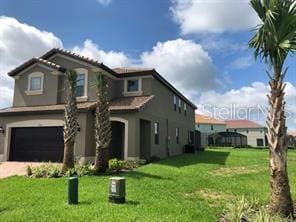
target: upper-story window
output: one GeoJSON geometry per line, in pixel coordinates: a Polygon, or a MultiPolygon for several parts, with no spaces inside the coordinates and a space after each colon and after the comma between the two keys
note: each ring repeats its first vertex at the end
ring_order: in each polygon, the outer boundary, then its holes
{"type": "Polygon", "coordinates": [[[87,96],[87,83],[88,73],[86,69],[82,68],[77,68],[79,69],[75,69],[75,70],[77,74],[76,81],[76,85],[75,94],[79,99],[88,97],[87,96]]]}
{"type": "Polygon", "coordinates": [[[85,80],[85,74],[77,74],[76,85],[76,92],[75,90],[76,97],[80,97],[84,96],[85,80]]]}
{"type": "Polygon", "coordinates": [[[26,93],[28,95],[38,95],[43,93],[43,89],[44,75],[42,72],[33,72],[35,73],[31,73],[28,78],[28,87],[26,93]]]}
{"type": "Polygon", "coordinates": [[[211,126],[211,131],[215,130],[214,129],[214,126],[212,124],[211,126]]]}
{"type": "Polygon", "coordinates": [[[187,105],[188,104],[184,103],[184,114],[186,117],[187,113],[187,105]]]}
{"type": "Polygon", "coordinates": [[[131,80],[127,80],[127,92],[138,92],[139,90],[139,79],[129,79],[131,80]]]}
{"type": "Polygon", "coordinates": [[[179,113],[181,113],[181,99],[178,100],[178,105],[179,113]]]}
{"type": "Polygon", "coordinates": [[[142,91],[142,82],[141,78],[134,78],[132,79],[126,79],[124,85],[124,94],[128,94],[141,93],[142,91]]]}
{"type": "Polygon", "coordinates": [[[174,111],[178,110],[177,109],[177,98],[175,94],[173,97],[174,107],[174,111]]]}

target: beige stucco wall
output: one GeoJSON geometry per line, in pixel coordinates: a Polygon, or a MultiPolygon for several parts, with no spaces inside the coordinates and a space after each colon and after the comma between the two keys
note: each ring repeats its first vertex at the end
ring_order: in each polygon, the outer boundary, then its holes
{"type": "MultiPolygon", "coordinates": [[[[266,134],[265,128],[251,128],[247,129],[246,128],[242,129],[236,129],[236,132],[244,135],[247,136],[247,141],[248,145],[252,146],[253,147],[257,147],[257,139],[263,139],[263,146],[265,146],[266,142],[265,134],[266,134]],[[247,132],[248,129],[248,134],[247,132]]],[[[234,129],[228,129],[228,131],[234,132],[234,129]]]]}
{"type": "Polygon", "coordinates": [[[151,121],[151,155],[154,155],[163,158],[166,156],[166,135],[167,129],[166,125],[168,120],[168,143],[171,155],[181,154],[183,150],[183,146],[188,143],[188,131],[193,131],[195,126],[194,119],[195,111],[187,103],[187,114],[185,117],[183,107],[184,101],[182,101],[182,112],[174,111],[174,107],[173,98],[174,93],[162,85],[158,80],[154,79],[146,79],[147,85],[149,84],[151,85],[146,88],[151,90],[151,94],[155,95],[155,97],[139,114],[139,118],[142,119],[151,121]],[[154,139],[154,125],[155,121],[159,123],[159,144],[155,144],[154,139]],[[179,144],[176,143],[176,127],[180,128],[179,144]]]}
{"type": "Polygon", "coordinates": [[[15,80],[14,93],[13,106],[29,106],[44,105],[48,105],[57,104],[57,96],[58,88],[57,90],[58,82],[58,76],[56,75],[51,74],[51,70],[38,66],[34,66],[34,67],[26,71],[15,80]],[[29,75],[34,72],[42,72],[44,75],[43,93],[40,95],[26,95],[25,91],[29,90],[28,89],[28,81],[29,75]]]}
{"type": "MultiPolygon", "coordinates": [[[[56,56],[49,60],[57,64],[58,64],[67,69],[75,69],[82,68],[87,69],[88,73],[87,81],[88,79],[87,88],[87,93],[88,101],[92,101],[96,100],[96,90],[94,86],[94,85],[96,78],[97,73],[92,71],[93,70],[89,65],[72,61],[69,60],[59,56],[56,56]]],[[[108,95],[110,99],[112,99],[116,97],[118,97],[118,85],[117,80],[111,79],[111,77],[106,76],[108,83],[108,95]]],[[[65,87],[65,77],[61,75],[59,77],[59,85],[58,102],[61,103],[65,103],[66,101],[66,91],[64,87],[65,87]]]]}
{"type": "MultiPolygon", "coordinates": [[[[128,153],[125,155],[129,158],[139,158],[140,154],[140,119],[151,121],[151,154],[162,158],[166,156],[166,136],[168,130],[169,147],[171,155],[181,154],[183,150],[183,146],[188,143],[188,131],[193,131],[195,126],[194,119],[194,109],[187,103],[187,114],[185,117],[183,106],[184,102],[182,99],[182,112],[174,111],[173,97],[174,93],[157,80],[151,77],[140,77],[142,80],[142,87],[143,95],[153,95],[156,97],[139,112],[135,113],[130,113],[112,114],[110,118],[118,118],[128,122],[128,153]],[[159,123],[160,130],[159,139],[159,144],[154,144],[154,125],[155,121],[159,123]],[[180,128],[179,144],[176,143],[176,127],[180,128]]],[[[18,79],[16,79],[15,85],[14,106],[25,106],[48,105],[66,102],[65,80],[62,75],[55,75],[51,74],[50,70],[44,70],[40,66],[27,71],[18,79]],[[32,71],[40,71],[44,72],[44,94],[37,96],[28,96],[23,93],[27,90],[28,76],[32,71]]],[[[80,113],[78,117],[81,129],[78,135],[75,150],[75,155],[79,157],[93,157],[95,154],[94,129],[94,117],[92,112],[80,113]]],[[[93,101],[97,98],[95,88],[91,87],[95,79],[96,73],[92,71],[93,67],[57,56],[49,60],[69,69],[84,68],[88,70],[88,89],[87,91],[88,101],[93,101]]],[[[10,123],[22,121],[26,120],[37,121],[41,119],[51,119],[64,120],[63,114],[39,115],[21,115],[0,117],[0,125],[5,126],[10,123]]],[[[124,80],[120,79],[114,79],[108,74],[108,93],[110,99],[123,96],[124,86],[124,80]]],[[[5,135],[0,135],[0,155],[4,153],[4,143],[5,135]]]]}
{"type": "MultiPolygon", "coordinates": [[[[60,122],[64,120],[64,117],[62,113],[58,114],[34,115],[26,115],[4,116],[0,116],[0,125],[4,127],[5,131],[5,134],[0,134],[0,160],[7,160],[7,157],[3,156],[5,153],[5,140],[7,140],[9,146],[10,141],[10,137],[9,132],[7,125],[12,123],[16,124],[20,127],[26,126],[29,127],[33,124],[35,125],[39,122],[42,122],[42,124],[37,124],[44,127],[49,126],[45,122],[51,123],[50,122],[55,120],[60,122]],[[26,122],[24,125],[24,120],[26,122]]],[[[91,141],[88,140],[86,136],[88,130],[87,125],[87,113],[78,113],[78,120],[80,127],[80,132],[78,132],[75,147],[75,155],[78,157],[83,157],[88,156],[90,150],[86,149],[91,141]]],[[[51,124],[50,126],[55,126],[51,124]]]]}

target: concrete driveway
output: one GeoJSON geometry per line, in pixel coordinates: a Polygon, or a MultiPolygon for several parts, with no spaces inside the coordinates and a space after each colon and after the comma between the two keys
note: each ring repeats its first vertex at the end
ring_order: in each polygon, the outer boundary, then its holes
{"type": "Polygon", "coordinates": [[[33,166],[37,166],[42,164],[43,163],[31,162],[3,162],[1,163],[0,164],[0,179],[1,179],[17,175],[22,176],[22,175],[26,175],[26,168],[28,165],[33,166]]]}

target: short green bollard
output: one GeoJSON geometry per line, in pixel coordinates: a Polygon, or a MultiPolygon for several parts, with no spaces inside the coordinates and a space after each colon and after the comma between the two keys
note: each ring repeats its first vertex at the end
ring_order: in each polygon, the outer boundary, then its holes
{"type": "Polygon", "coordinates": [[[78,204],[78,177],[69,177],[68,182],[68,204],[78,204]]]}
{"type": "Polygon", "coordinates": [[[111,179],[110,177],[109,192],[109,202],[120,204],[121,203],[125,203],[125,197],[126,193],[125,188],[125,178],[123,177],[112,177],[111,179]]]}

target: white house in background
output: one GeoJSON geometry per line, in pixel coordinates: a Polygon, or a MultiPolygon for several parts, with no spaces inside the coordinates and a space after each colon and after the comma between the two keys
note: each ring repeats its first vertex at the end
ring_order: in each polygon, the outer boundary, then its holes
{"type": "Polygon", "coordinates": [[[247,136],[247,144],[253,147],[260,147],[267,146],[267,141],[266,136],[267,128],[259,124],[249,120],[226,120],[225,122],[227,131],[232,132],[236,132],[244,135],[247,136]]]}
{"type": "Polygon", "coordinates": [[[204,147],[209,145],[209,143],[208,136],[214,133],[219,132],[225,132],[226,130],[226,123],[223,121],[213,118],[199,114],[195,114],[195,129],[201,132],[201,147],[204,147]]]}

